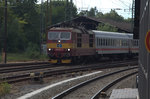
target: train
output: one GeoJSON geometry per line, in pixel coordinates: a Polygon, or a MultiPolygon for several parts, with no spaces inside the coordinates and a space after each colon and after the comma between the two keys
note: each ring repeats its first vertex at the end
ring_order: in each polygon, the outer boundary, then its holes
{"type": "Polygon", "coordinates": [[[65,27],[52,27],[54,28],[50,28],[47,32],[47,53],[49,58],[49,62],[52,63],[79,63],[85,61],[92,61],[101,59],[103,57],[107,57],[113,59],[116,57],[121,58],[128,57],[132,57],[136,55],[138,55],[139,45],[139,40],[137,39],[133,39],[133,34],[129,33],[124,33],[112,32],[93,30],[87,30],[83,28],[65,27]]]}

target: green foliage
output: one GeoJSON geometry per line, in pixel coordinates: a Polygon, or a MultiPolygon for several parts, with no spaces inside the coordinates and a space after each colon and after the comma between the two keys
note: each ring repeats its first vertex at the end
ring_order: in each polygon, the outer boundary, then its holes
{"type": "Polygon", "coordinates": [[[84,16],[95,17],[98,13],[98,11],[96,7],[93,7],[95,8],[91,8],[88,12],[87,9],[85,12],[84,10],[79,13],[79,16],[84,16]]]}
{"type": "Polygon", "coordinates": [[[109,25],[110,24],[99,24],[97,28],[97,30],[105,31],[116,32],[118,31],[117,28],[114,27],[109,25]]]}
{"type": "Polygon", "coordinates": [[[133,19],[131,18],[127,18],[129,19],[125,19],[126,22],[131,23],[133,22],[133,19]]]}
{"type": "Polygon", "coordinates": [[[0,82],[0,96],[4,95],[9,93],[11,88],[11,85],[6,82],[2,82],[1,84],[0,82]]]}
{"type": "Polygon", "coordinates": [[[95,17],[98,12],[97,8],[95,7],[96,8],[91,8],[89,12],[86,14],[91,17],[95,17]]]}
{"type": "Polygon", "coordinates": [[[28,47],[26,50],[26,52],[25,52],[28,57],[32,59],[38,59],[40,56],[38,45],[31,43],[30,44],[29,42],[28,47]]]}
{"type": "Polygon", "coordinates": [[[118,13],[114,10],[112,10],[108,13],[104,14],[104,16],[102,17],[110,19],[117,21],[124,21],[124,18],[122,16],[118,15],[118,13]]]}

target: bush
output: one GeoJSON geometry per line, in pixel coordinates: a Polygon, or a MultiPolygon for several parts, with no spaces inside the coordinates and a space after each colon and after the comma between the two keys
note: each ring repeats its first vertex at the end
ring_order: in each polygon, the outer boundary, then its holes
{"type": "Polygon", "coordinates": [[[11,85],[6,82],[2,82],[4,83],[0,83],[0,96],[4,95],[10,92],[11,86],[11,85]]]}
{"type": "Polygon", "coordinates": [[[40,54],[38,46],[35,44],[30,43],[29,42],[28,47],[26,50],[26,52],[25,52],[28,57],[34,59],[38,59],[40,56],[40,54]]]}

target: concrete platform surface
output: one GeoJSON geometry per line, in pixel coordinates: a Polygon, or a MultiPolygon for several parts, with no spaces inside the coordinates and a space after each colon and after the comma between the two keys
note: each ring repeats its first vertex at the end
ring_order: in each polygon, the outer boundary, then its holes
{"type": "Polygon", "coordinates": [[[113,90],[111,95],[110,98],[111,99],[139,99],[138,96],[139,98],[138,89],[126,88],[124,89],[115,89],[113,90]]]}

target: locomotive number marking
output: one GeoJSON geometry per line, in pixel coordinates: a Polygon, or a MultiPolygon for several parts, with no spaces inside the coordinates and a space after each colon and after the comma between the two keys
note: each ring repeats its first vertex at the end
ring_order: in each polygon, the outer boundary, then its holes
{"type": "Polygon", "coordinates": [[[57,47],[62,48],[62,44],[57,44],[57,47]]]}

